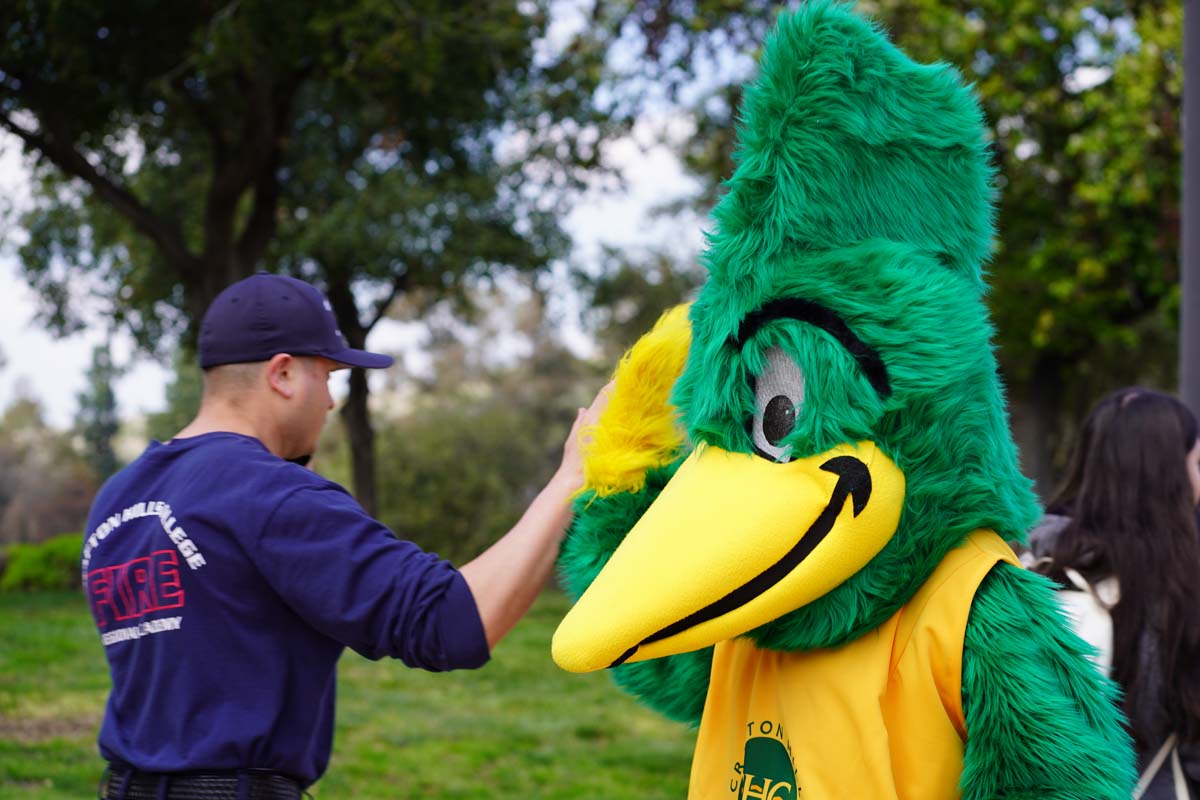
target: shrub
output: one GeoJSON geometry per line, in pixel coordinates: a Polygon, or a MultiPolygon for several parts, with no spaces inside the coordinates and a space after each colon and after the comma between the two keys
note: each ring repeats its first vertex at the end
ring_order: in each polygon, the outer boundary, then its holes
{"type": "Polygon", "coordinates": [[[0,577],[0,592],[71,589],[80,586],[80,562],[83,539],[79,533],[66,533],[37,544],[15,544],[8,548],[6,561],[3,573],[0,577]]]}

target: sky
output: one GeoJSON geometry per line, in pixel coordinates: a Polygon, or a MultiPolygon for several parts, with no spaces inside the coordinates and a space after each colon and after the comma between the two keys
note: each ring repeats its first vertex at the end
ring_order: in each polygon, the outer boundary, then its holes
{"type": "MultiPolygon", "coordinates": [[[[108,325],[96,308],[85,308],[86,329],[69,337],[56,338],[36,318],[37,298],[21,277],[20,265],[10,244],[21,232],[0,229],[0,348],[5,364],[0,367],[0,411],[22,394],[30,394],[41,402],[48,422],[59,429],[71,426],[95,346],[105,343],[108,325]]],[[[582,195],[563,224],[577,244],[573,260],[584,263],[598,253],[602,244],[635,247],[666,243],[696,253],[702,244],[701,221],[682,223],[660,220],[647,213],[650,208],[689,192],[695,186],[668,148],[655,142],[654,132],[664,121],[647,120],[629,137],[612,143],[605,153],[610,163],[623,171],[629,188],[619,195],[594,188],[582,195]]],[[[161,410],[165,402],[164,387],[172,376],[167,367],[135,352],[130,336],[118,331],[110,345],[114,363],[128,367],[115,384],[119,414],[124,418],[161,410]]],[[[385,320],[371,333],[367,348],[399,354],[410,367],[420,368],[421,327],[385,320]]],[[[28,202],[28,170],[15,137],[0,130],[0,196],[22,205],[28,202]]],[[[574,350],[586,354],[589,344],[584,334],[571,322],[579,317],[570,292],[553,292],[568,323],[565,337],[574,350]]],[[[565,285],[567,267],[560,264],[552,274],[565,285]]],[[[335,394],[345,394],[344,376],[334,386],[335,394]]]]}

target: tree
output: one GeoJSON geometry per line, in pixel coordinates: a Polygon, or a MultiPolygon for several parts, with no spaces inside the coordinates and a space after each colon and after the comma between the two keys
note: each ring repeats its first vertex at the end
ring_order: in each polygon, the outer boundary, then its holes
{"type": "MultiPolygon", "coordinates": [[[[398,535],[459,563],[476,556],[514,524],[561,461],[563,443],[578,408],[587,404],[603,382],[607,364],[600,366],[577,357],[559,343],[553,321],[546,318],[540,296],[531,290],[515,301],[499,288],[475,293],[472,304],[480,311],[471,325],[446,312],[444,300],[431,316],[431,340],[425,351],[433,359],[428,371],[402,376],[403,389],[389,394],[393,406],[379,413],[381,503],[378,517],[398,535]]],[[[339,480],[348,472],[348,447],[338,431],[330,429],[324,435],[313,467],[328,477],[339,480]]],[[[398,310],[410,312],[411,298],[398,310]]]]}
{"type": "Polygon", "coordinates": [[[151,439],[166,442],[193,420],[199,409],[202,390],[202,382],[201,373],[192,353],[185,348],[179,348],[173,361],[173,376],[165,388],[166,406],[163,411],[148,415],[146,422],[146,433],[151,439]]]}
{"type": "Polygon", "coordinates": [[[103,482],[119,468],[111,441],[120,429],[115,393],[113,384],[123,371],[112,363],[109,345],[97,345],[93,350],[92,363],[87,373],[87,387],[78,397],[78,408],[75,424],[84,441],[85,457],[99,479],[103,482]]]}
{"type": "Polygon", "coordinates": [[[577,271],[576,281],[587,301],[584,316],[600,347],[602,361],[614,365],[622,354],[642,335],[651,329],[659,316],[669,308],[686,301],[703,280],[702,270],[696,265],[679,263],[674,256],[665,252],[652,252],[644,260],[610,247],[605,247],[603,257],[597,269],[577,271]]]}
{"type": "MultiPolygon", "coordinates": [[[[857,8],[881,21],[898,45],[920,62],[952,62],[979,91],[995,145],[999,182],[998,248],[989,270],[1001,366],[1009,384],[1025,465],[1045,491],[1077,421],[1098,394],[1125,383],[1144,382],[1167,388],[1175,384],[1179,292],[1180,114],[1182,78],[1182,5],[1172,0],[863,0],[857,8]]],[[[717,198],[720,180],[730,174],[735,114],[754,55],[778,8],[775,4],[718,0],[646,0],[636,3],[628,36],[658,68],[653,74],[690,113],[697,134],[684,142],[680,154],[705,185],[695,202],[704,208],[717,198]]]]}
{"type": "Polygon", "coordinates": [[[70,436],[50,428],[45,421],[40,403],[25,389],[19,387],[17,397],[0,416],[0,542],[37,542],[59,533],[82,530],[91,501],[97,488],[96,477],[89,465],[73,448],[70,436]]]}
{"type": "MultiPolygon", "coordinates": [[[[551,212],[574,167],[594,164],[605,118],[589,105],[602,53],[581,36],[557,54],[538,44],[548,25],[545,2],[526,0],[481,4],[422,1],[400,5],[377,0],[197,2],[181,8],[145,0],[106,2],[19,0],[0,9],[0,122],[36,156],[35,204],[22,218],[30,239],[19,249],[26,276],[43,300],[43,316],[62,333],[78,327],[77,301],[82,289],[99,298],[116,324],[127,326],[146,350],[163,351],[179,335],[191,342],[204,309],[221,288],[269,264],[321,283],[352,346],[361,346],[394,297],[421,285],[444,292],[501,269],[539,269],[563,244],[551,212]],[[504,165],[495,156],[501,137],[512,153],[504,165]]],[[[356,370],[344,416],[355,450],[355,489],[368,511],[375,506],[366,377],[356,370]]]]}

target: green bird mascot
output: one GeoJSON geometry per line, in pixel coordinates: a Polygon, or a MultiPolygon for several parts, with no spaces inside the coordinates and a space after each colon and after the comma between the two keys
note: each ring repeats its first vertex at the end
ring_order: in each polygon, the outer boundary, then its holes
{"type": "Polygon", "coordinates": [[[980,108],[953,68],[910,61],[877,27],[839,3],[812,0],[779,18],[741,112],[737,167],[717,208],[704,260],[709,276],[692,307],[671,312],[624,358],[587,454],[587,483],[558,564],[566,587],[578,600],[555,633],[552,655],[562,668],[579,672],[611,668],[619,684],[667,716],[699,726],[688,796],[721,800],[995,798],[1129,799],[1136,774],[1112,684],[1089,662],[1087,646],[1070,632],[1047,581],[1021,569],[1004,540],[1020,539],[1038,513],[1031,485],[1019,472],[992,347],[982,272],[993,238],[993,178],[980,108]]]}

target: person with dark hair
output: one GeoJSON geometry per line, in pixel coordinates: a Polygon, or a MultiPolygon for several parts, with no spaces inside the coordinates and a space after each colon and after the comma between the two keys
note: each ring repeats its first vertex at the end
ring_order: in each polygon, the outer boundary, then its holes
{"type": "Polygon", "coordinates": [[[260,273],[229,286],[213,301],[200,328],[198,355],[205,383],[198,416],[168,442],[152,442],[143,454],[107,481],[94,500],[82,553],[82,580],[110,667],[112,686],[99,736],[99,750],[110,765],[99,796],[124,800],[298,800],[326,769],[332,749],[337,662],[347,646],[369,659],[391,657],[431,671],[478,668],[529,607],[550,575],[571,510],[571,497],[583,483],[578,434],[604,408],[604,394],[577,415],[555,474],[508,533],[460,569],[398,537],[362,509],[344,488],[301,465],[314,450],[333,400],[328,384],[331,372],[348,367],[381,368],[393,363],[391,357],[347,347],[327,300],[315,287],[294,278],[260,273]]]}
{"type": "Polygon", "coordinates": [[[1111,675],[1124,691],[1123,708],[1138,749],[1145,799],[1200,797],[1200,545],[1195,508],[1200,501],[1200,437],[1195,416],[1178,398],[1133,386],[1102,397],[1085,420],[1062,486],[1048,505],[1048,513],[1029,536],[1033,566],[1068,588],[1081,579],[1111,614],[1111,675]]]}

